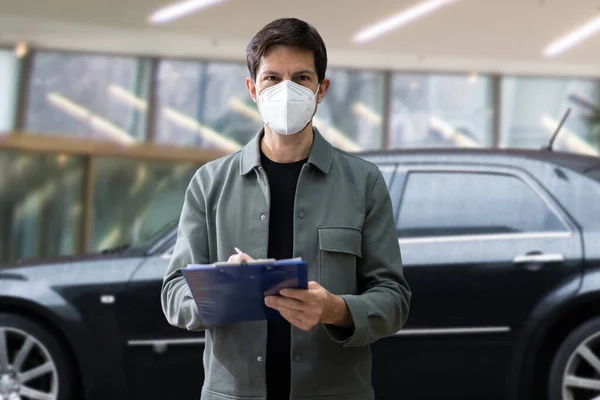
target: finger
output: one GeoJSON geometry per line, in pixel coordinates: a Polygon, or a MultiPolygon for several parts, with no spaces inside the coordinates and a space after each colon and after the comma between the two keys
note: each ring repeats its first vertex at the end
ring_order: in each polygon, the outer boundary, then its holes
{"type": "Polygon", "coordinates": [[[243,261],[249,261],[254,259],[247,254],[245,253],[241,253],[239,254],[235,254],[230,256],[228,260],[228,262],[233,263],[240,263],[243,261]]]}
{"type": "Polygon", "coordinates": [[[252,260],[252,257],[245,253],[241,253],[239,254],[233,254],[229,257],[229,261],[232,262],[238,262],[252,260]]]}
{"type": "Polygon", "coordinates": [[[279,310],[282,316],[292,318],[302,322],[306,322],[307,319],[305,315],[300,311],[289,309],[285,309],[279,310]]]}
{"type": "Polygon", "coordinates": [[[287,320],[291,324],[302,330],[307,331],[311,330],[312,329],[312,325],[302,319],[294,317],[294,316],[282,313],[283,318],[287,320]]]}
{"type": "Polygon", "coordinates": [[[285,318],[289,322],[299,327],[299,325],[305,325],[307,324],[306,319],[299,315],[297,311],[287,310],[282,310],[284,311],[279,311],[279,312],[283,318],[285,318]]]}
{"type": "Polygon", "coordinates": [[[283,315],[282,313],[282,317],[286,320],[291,324],[303,330],[305,330],[305,325],[302,321],[289,316],[283,315]]]}
{"type": "Polygon", "coordinates": [[[310,281],[308,284],[308,289],[294,289],[290,288],[286,289],[282,289],[280,292],[281,296],[290,297],[305,301],[308,301],[313,298],[313,291],[318,290],[323,288],[318,282],[314,281],[310,281]]]}
{"type": "Polygon", "coordinates": [[[267,296],[265,299],[265,304],[270,307],[279,310],[286,309],[300,311],[304,312],[308,310],[308,305],[300,301],[295,299],[276,296],[267,296]]]}
{"type": "Polygon", "coordinates": [[[286,289],[282,289],[280,292],[281,296],[285,298],[295,299],[303,302],[307,302],[311,300],[312,298],[312,294],[309,290],[303,289],[292,289],[288,288],[286,289]]]}
{"type": "Polygon", "coordinates": [[[313,290],[320,289],[322,287],[318,282],[314,281],[310,281],[309,283],[308,281],[308,288],[309,290],[313,290]]]}

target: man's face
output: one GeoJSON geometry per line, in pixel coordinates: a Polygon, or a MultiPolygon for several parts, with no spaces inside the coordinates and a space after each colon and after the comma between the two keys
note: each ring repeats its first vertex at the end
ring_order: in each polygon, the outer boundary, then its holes
{"type": "Polygon", "coordinates": [[[325,79],[319,87],[318,77],[316,71],[313,52],[308,50],[285,46],[274,46],[266,52],[262,59],[256,74],[256,82],[250,78],[246,78],[246,84],[253,100],[257,102],[258,96],[264,89],[277,84],[285,80],[290,80],[308,88],[314,93],[319,89],[317,100],[318,104],[322,101],[329,86],[329,80],[325,79]]]}

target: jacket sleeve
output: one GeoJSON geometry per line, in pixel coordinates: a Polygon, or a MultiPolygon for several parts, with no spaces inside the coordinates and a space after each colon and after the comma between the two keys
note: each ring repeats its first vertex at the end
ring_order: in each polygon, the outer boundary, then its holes
{"type": "Polygon", "coordinates": [[[164,276],[161,292],[161,303],[163,312],[167,320],[171,325],[189,330],[203,330],[207,328],[202,323],[198,316],[197,308],[181,270],[189,264],[200,264],[209,262],[209,251],[206,216],[206,206],[199,169],[190,182],[186,190],[182,209],[178,226],[177,237],[171,260],[164,276]]]}
{"type": "Polygon", "coordinates": [[[404,276],[402,262],[389,191],[378,168],[377,173],[368,196],[365,219],[362,234],[362,257],[357,260],[357,280],[361,293],[356,295],[342,295],[351,314],[354,325],[353,329],[344,329],[328,325],[324,327],[333,340],[345,346],[365,346],[385,337],[393,335],[403,327],[408,318],[411,295],[411,290],[404,276]]]}

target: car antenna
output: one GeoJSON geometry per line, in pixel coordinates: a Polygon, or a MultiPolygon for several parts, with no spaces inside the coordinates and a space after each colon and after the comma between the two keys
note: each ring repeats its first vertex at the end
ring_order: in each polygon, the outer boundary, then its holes
{"type": "Polygon", "coordinates": [[[560,132],[565,122],[571,111],[571,108],[569,107],[562,118],[551,138],[549,143],[547,146],[542,148],[543,150],[552,151],[553,151],[553,144],[556,138],[560,132]]]}

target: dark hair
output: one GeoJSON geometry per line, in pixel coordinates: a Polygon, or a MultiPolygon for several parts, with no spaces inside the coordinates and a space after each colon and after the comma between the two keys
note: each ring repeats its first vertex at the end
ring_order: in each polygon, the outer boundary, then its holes
{"type": "Polygon", "coordinates": [[[248,69],[253,80],[256,79],[256,74],[263,56],[272,46],[281,45],[295,47],[312,51],[314,55],[315,68],[318,76],[318,81],[322,82],[325,77],[327,65],[327,54],[325,45],[323,39],[315,28],[309,24],[301,20],[294,18],[282,18],[274,21],[263,27],[252,39],[248,45],[246,51],[248,69]]]}

